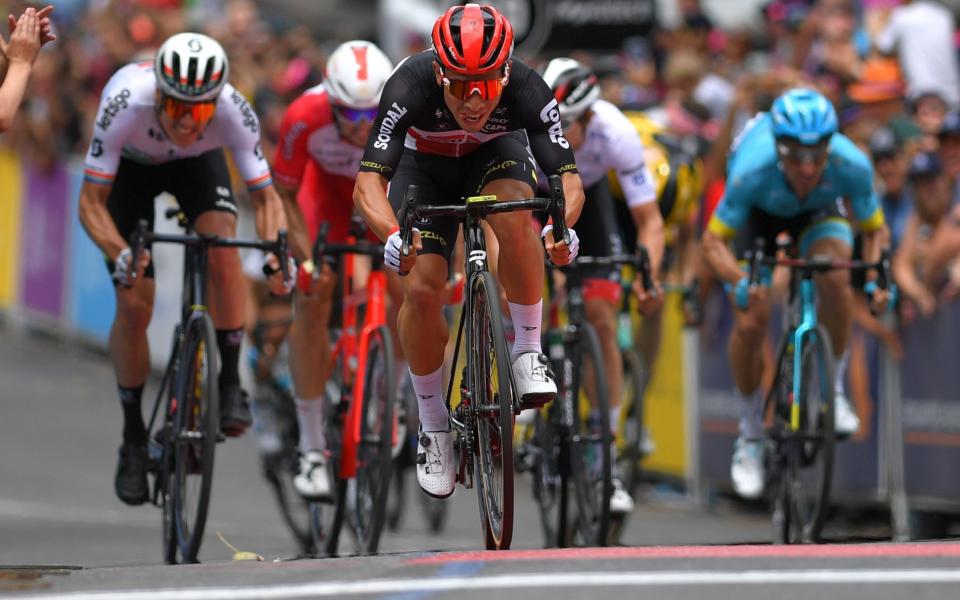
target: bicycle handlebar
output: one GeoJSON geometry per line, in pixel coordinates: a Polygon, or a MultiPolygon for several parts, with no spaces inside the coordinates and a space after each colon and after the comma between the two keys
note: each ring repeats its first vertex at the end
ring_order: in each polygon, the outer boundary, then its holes
{"type": "Polygon", "coordinates": [[[327,256],[338,256],[344,254],[354,254],[371,256],[376,264],[378,258],[382,260],[385,246],[364,240],[359,240],[351,244],[347,243],[327,243],[327,238],[330,225],[325,220],[321,225],[313,247],[312,258],[316,267],[320,268],[322,260],[327,256]]]}
{"type": "Polygon", "coordinates": [[[644,291],[649,292],[654,289],[653,281],[650,264],[649,255],[646,249],[643,245],[638,245],[636,254],[620,254],[605,256],[579,256],[572,264],[563,268],[573,268],[585,266],[632,265],[637,271],[641,278],[644,291]]]}

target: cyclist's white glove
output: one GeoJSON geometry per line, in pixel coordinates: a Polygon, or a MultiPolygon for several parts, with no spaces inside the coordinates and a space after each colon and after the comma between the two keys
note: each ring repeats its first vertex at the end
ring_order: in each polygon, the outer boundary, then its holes
{"type": "MultiPolygon", "coordinates": [[[[395,272],[399,273],[400,266],[401,250],[403,242],[399,229],[389,235],[384,246],[384,262],[386,266],[395,272]]],[[[412,233],[419,233],[419,229],[413,228],[412,233]]]]}
{"type": "MultiPolygon", "coordinates": [[[[137,268],[133,260],[131,247],[125,247],[117,256],[114,261],[114,269],[112,274],[112,278],[116,283],[125,287],[129,287],[132,285],[137,268]]],[[[141,257],[149,257],[149,251],[146,249],[141,249],[141,257]]]]}
{"type": "MultiPolygon", "coordinates": [[[[579,240],[576,231],[572,228],[567,228],[569,239],[569,243],[568,247],[569,253],[569,262],[575,260],[579,252],[579,240]]],[[[545,242],[548,234],[552,232],[553,228],[553,224],[547,224],[543,229],[541,233],[541,240],[545,242]]]]}

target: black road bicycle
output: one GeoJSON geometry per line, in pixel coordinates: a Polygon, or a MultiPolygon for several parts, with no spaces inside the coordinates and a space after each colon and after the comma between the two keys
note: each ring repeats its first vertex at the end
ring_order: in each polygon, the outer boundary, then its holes
{"type": "MultiPolygon", "coordinates": [[[[465,242],[466,282],[464,304],[458,329],[453,364],[457,364],[463,334],[466,329],[466,358],[460,381],[460,401],[451,411],[451,420],[455,436],[454,448],[457,455],[457,481],[469,490],[476,482],[485,547],[490,550],[509,550],[513,534],[514,497],[513,422],[521,407],[513,382],[511,362],[504,335],[499,288],[487,266],[487,256],[482,221],[488,215],[516,211],[547,210],[555,223],[553,233],[555,241],[569,240],[564,218],[565,203],[559,176],[550,176],[551,199],[539,198],[500,202],[495,196],[477,196],[465,198],[462,204],[426,206],[417,206],[417,185],[411,185],[406,192],[399,216],[404,255],[409,254],[414,226],[419,219],[438,217],[454,217],[462,222],[465,242]]],[[[450,377],[446,397],[449,409],[455,377],[450,377]]]]}
{"type": "Polygon", "coordinates": [[[167,218],[176,218],[186,235],[173,235],[150,232],[147,220],[141,220],[131,238],[131,255],[136,258],[148,243],[171,243],[184,245],[184,268],[181,301],[181,320],[175,328],[171,352],[152,411],[147,431],[153,432],[149,438],[150,472],[155,476],[151,502],[163,510],[163,558],[169,565],[178,562],[195,564],[203,536],[210,498],[216,442],[223,439],[219,423],[218,352],[214,325],[206,304],[208,259],[209,249],[216,247],[254,248],[273,253],[280,257],[285,279],[290,275],[286,270],[287,243],[286,232],[281,231],[274,242],[246,241],[193,233],[185,215],[178,207],[166,210],[167,218]]]}

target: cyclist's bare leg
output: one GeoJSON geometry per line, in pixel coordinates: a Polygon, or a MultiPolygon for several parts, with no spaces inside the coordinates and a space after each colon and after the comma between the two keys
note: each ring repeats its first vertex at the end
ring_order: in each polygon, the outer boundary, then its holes
{"type": "Polygon", "coordinates": [[[735,385],[743,395],[748,396],[752,394],[759,388],[764,367],[764,356],[763,347],[771,310],[768,293],[765,288],[756,290],[757,297],[747,310],[734,310],[735,321],[728,345],[728,353],[735,385]]]}
{"type": "MultiPolygon", "coordinates": [[[[530,216],[528,212],[522,211],[488,216],[487,220],[500,243],[497,274],[509,302],[524,305],[532,305],[541,301],[544,276],[543,248],[537,234],[530,225],[530,216]]],[[[521,181],[506,179],[491,181],[482,190],[482,194],[493,194],[499,198],[512,200],[533,197],[533,189],[521,181]]]]}
{"type": "Polygon", "coordinates": [[[302,399],[318,399],[322,396],[326,382],[329,377],[331,365],[330,354],[329,323],[335,284],[335,278],[319,279],[310,294],[296,292],[294,317],[290,332],[290,367],[296,397],[302,399]]]}
{"type": "Polygon", "coordinates": [[[153,279],[142,278],[132,287],[115,286],[116,306],[116,314],[109,335],[109,350],[118,385],[123,388],[137,388],[145,383],[150,371],[149,347],[147,333],[147,328],[151,319],[154,301],[155,283],[153,279]]]}
{"type": "Polygon", "coordinates": [[[585,301],[586,318],[596,331],[598,335],[605,367],[609,396],[609,406],[611,413],[618,412],[622,398],[623,378],[623,368],[620,350],[617,338],[617,320],[619,303],[612,303],[602,298],[590,298],[585,301]]]}
{"type": "MultiPolygon", "coordinates": [[[[851,333],[854,313],[853,306],[853,291],[850,284],[850,274],[848,270],[840,269],[815,276],[821,308],[818,312],[818,317],[824,325],[831,339],[835,356],[840,357],[845,351],[851,333]]],[[[852,248],[841,240],[834,238],[823,238],[812,243],[808,252],[809,256],[825,255],[837,260],[846,260],[852,257],[852,248]]]]}
{"type": "Polygon", "coordinates": [[[434,254],[418,255],[415,265],[408,275],[400,279],[403,296],[403,302],[398,314],[398,324],[399,340],[408,359],[410,371],[416,375],[425,375],[434,372],[442,366],[445,346],[449,335],[447,324],[442,312],[443,293],[447,280],[447,262],[442,256],[434,254]]]}
{"type": "MultiPolygon", "coordinates": [[[[217,330],[230,330],[242,328],[244,321],[245,303],[247,296],[246,283],[238,250],[234,248],[211,248],[209,256],[209,277],[207,291],[210,313],[217,330]]],[[[237,217],[228,211],[207,211],[198,216],[193,226],[199,234],[210,234],[222,237],[235,237],[237,217]]]]}
{"type": "Polygon", "coordinates": [[[637,336],[637,341],[641,356],[644,362],[644,367],[649,377],[652,376],[658,356],[662,337],[663,309],[661,308],[648,315],[644,315],[641,322],[637,336]]]}

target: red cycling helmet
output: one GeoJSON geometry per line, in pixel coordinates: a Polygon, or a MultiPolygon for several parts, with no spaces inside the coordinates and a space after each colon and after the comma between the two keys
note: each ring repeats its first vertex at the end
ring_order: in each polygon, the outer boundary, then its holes
{"type": "Polygon", "coordinates": [[[432,38],[434,54],[442,69],[464,75],[473,75],[484,74],[502,68],[512,56],[514,39],[512,27],[507,18],[490,5],[469,4],[452,7],[434,23],[432,38]]]}

